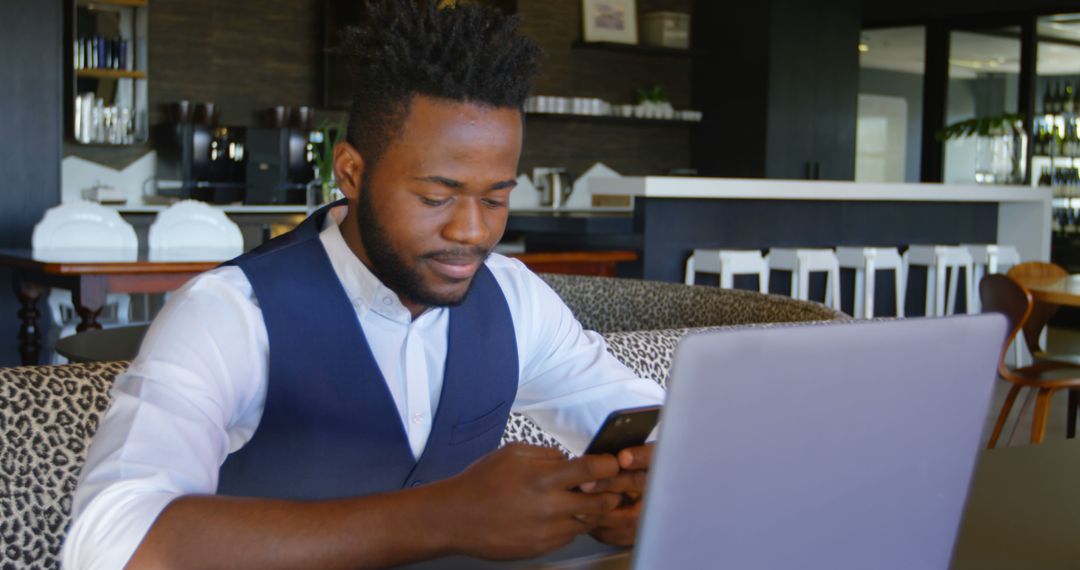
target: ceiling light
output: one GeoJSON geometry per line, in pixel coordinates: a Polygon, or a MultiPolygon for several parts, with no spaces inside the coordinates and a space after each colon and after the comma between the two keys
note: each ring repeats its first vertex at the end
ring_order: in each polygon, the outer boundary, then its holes
{"type": "Polygon", "coordinates": [[[861,53],[865,53],[870,51],[870,47],[867,43],[863,42],[860,42],[857,47],[858,47],[858,51],[861,53]]]}

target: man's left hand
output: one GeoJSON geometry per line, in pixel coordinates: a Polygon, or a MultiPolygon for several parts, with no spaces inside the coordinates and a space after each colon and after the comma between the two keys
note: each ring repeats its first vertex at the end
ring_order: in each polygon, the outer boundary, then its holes
{"type": "Polygon", "coordinates": [[[581,490],[587,493],[614,492],[623,494],[623,503],[619,508],[602,515],[597,515],[589,520],[598,526],[590,534],[599,541],[618,546],[631,546],[635,542],[638,519],[641,509],[646,480],[653,450],[653,443],[624,449],[616,455],[621,471],[614,477],[582,485],[581,490]]]}

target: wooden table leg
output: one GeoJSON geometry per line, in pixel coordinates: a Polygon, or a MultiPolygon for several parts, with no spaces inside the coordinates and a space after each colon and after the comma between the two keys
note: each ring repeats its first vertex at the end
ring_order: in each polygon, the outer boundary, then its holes
{"type": "Polygon", "coordinates": [[[21,306],[18,312],[21,323],[19,334],[19,351],[22,365],[37,365],[39,362],[42,340],[41,330],[38,323],[41,313],[38,309],[37,302],[47,289],[43,286],[25,280],[16,273],[14,280],[14,289],[21,306]]]}
{"type": "Polygon", "coordinates": [[[73,300],[76,311],[80,318],[80,322],[76,328],[77,333],[89,330],[97,330],[103,328],[97,320],[105,306],[108,289],[108,281],[106,276],[84,275],[79,278],[78,284],[73,291],[73,300]]]}

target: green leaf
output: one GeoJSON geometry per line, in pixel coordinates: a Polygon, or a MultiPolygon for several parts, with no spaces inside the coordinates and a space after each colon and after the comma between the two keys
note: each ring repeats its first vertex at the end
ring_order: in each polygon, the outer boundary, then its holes
{"type": "Polygon", "coordinates": [[[935,133],[935,139],[943,141],[974,136],[988,136],[992,134],[1020,134],[1025,132],[1023,114],[1007,113],[996,116],[970,119],[949,125],[935,133]]]}

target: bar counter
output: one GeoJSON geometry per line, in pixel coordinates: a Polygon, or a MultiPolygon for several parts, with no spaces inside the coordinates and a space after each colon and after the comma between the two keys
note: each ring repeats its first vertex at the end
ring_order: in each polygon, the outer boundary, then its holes
{"type": "Polygon", "coordinates": [[[863,184],[851,182],[651,177],[632,177],[592,181],[593,194],[628,195],[634,199],[634,229],[642,235],[642,278],[681,282],[685,260],[694,248],[745,248],[867,246],[903,246],[922,244],[994,243],[1015,245],[1025,260],[1049,260],[1051,233],[1051,189],[1014,186],[960,186],[933,184],[863,184]]]}

